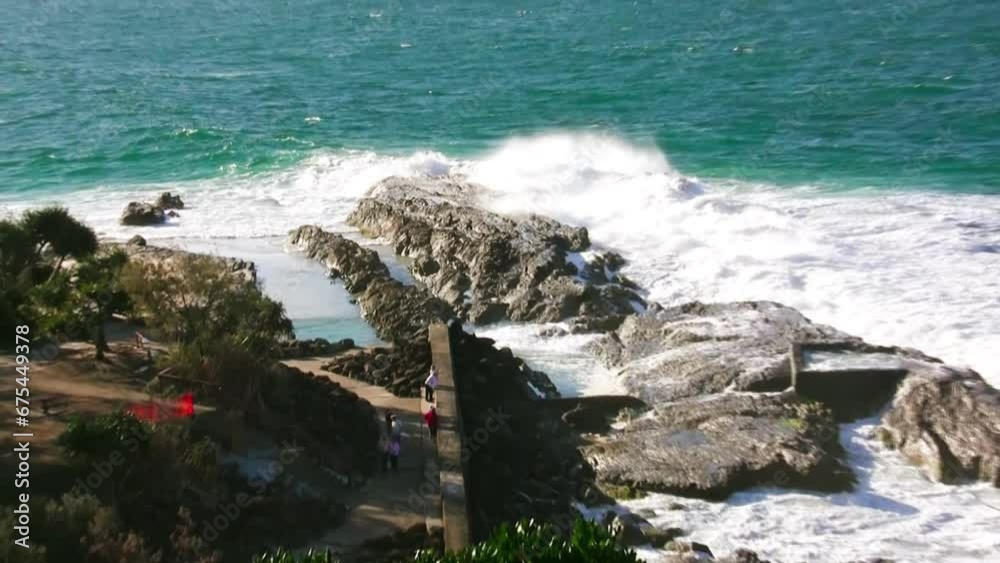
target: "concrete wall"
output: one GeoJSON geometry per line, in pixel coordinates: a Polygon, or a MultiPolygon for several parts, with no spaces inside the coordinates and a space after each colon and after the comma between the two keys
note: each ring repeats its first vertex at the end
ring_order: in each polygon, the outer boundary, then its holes
{"type": "Polygon", "coordinates": [[[443,523],[445,548],[450,551],[459,551],[470,544],[470,527],[465,482],[465,467],[462,459],[463,441],[463,431],[448,329],[443,323],[429,326],[429,337],[433,365],[438,369],[439,381],[435,397],[440,422],[437,439],[437,460],[440,473],[441,515],[443,523]]]}

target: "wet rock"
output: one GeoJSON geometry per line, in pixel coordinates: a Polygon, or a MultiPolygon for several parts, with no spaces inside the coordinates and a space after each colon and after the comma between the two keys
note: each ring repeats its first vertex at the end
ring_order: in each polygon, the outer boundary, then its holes
{"type": "Polygon", "coordinates": [[[613,432],[584,449],[599,481],[646,490],[721,500],[736,490],[751,486],[793,486],[829,491],[845,490],[854,483],[850,471],[841,462],[837,426],[830,413],[814,404],[805,404],[791,393],[781,395],[727,394],[657,406],[655,413],[635,419],[622,430],[613,432]]]}
{"type": "Polygon", "coordinates": [[[135,235],[131,237],[127,243],[127,245],[132,246],[136,246],[143,247],[147,245],[147,242],[145,238],[139,235],[135,235]]]}
{"type": "Polygon", "coordinates": [[[481,324],[507,319],[519,321],[557,321],[580,315],[605,317],[633,313],[632,301],[641,303],[642,299],[630,289],[615,283],[608,277],[624,263],[620,255],[608,253],[598,255],[589,263],[579,253],[591,246],[586,229],[568,226],[540,216],[509,217],[483,210],[473,205],[481,187],[451,179],[389,178],[376,185],[347,219],[368,236],[389,239],[397,254],[411,258],[411,272],[436,296],[449,303],[461,318],[481,324]],[[582,275],[578,263],[587,270],[582,275]]]}
{"type": "Polygon", "coordinates": [[[880,433],[884,443],[897,449],[913,463],[926,469],[934,480],[945,482],[959,482],[970,479],[987,481],[1000,488],[1000,391],[988,385],[977,372],[943,366],[927,365],[925,369],[915,370],[905,382],[882,421],[880,433]]]}
{"type": "Polygon", "coordinates": [[[757,301],[709,304],[695,302],[666,309],[653,305],[644,314],[627,316],[617,330],[597,341],[592,349],[609,367],[621,368],[622,381],[627,389],[651,404],[728,391],[781,391],[791,386],[790,349],[793,342],[835,342],[858,351],[897,352],[902,359],[923,356],[911,351],[874,347],[857,338],[825,325],[815,324],[796,310],[773,302],[757,301]]]}
{"type": "Polygon", "coordinates": [[[610,526],[610,530],[617,543],[622,546],[633,547],[647,544],[649,541],[643,531],[643,526],[651,526],[648,522],[636,515],[632,514],[619,514],[614,517],[610,526]]]}
{"type": "Polygon", "coordinates": [[[356,297],[364,317],[372,326],[381,339],[391,342],[398,342],[426,336],[427,326],[434,322],[446,322],[455,316],[450,306],[421,288],[406,285],[393,278],[374,250],[364,248],[355,242],[313,226],[303,226],[291,233],[289,242],[308,256],[323,263],[333,276],[342,279],[346,289],[356,297]]]}
{"type": "Polygon", "coordinates": [[[175,195],[168,191],[169,192],[164,192],[159,196],[155,202],[155,205],[165,210],[178,209],[184,209],[184,203],[179,194],[175,195]]]}
{"type": "Polygon", "coordinates": [[[165,220],[164,210],[160,207],[152,204],[134,201],[127,204],[122,213],[120,220],[121,224],[131,226],[144,226],[162,224],[165,220]]]}

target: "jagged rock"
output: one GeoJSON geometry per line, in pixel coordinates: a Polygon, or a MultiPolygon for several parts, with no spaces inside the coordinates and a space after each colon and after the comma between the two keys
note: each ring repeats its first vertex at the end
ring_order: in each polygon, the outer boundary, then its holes
{"type": "Polygon", "coordinates": [[[384,341],[397,342],[412,339],[426,333],[427,326],[434,322],[446,322],[455,316],[449,304],[430,295],[424,289],[406,285],[393,278],[374,250],[367,249],[340,235],[326,232],[316,226],[304,226],[290,233],[290,244],[325,265],[333,276],[343,280],[346,289],[356,297],[364,317],[384,341]]]}
{"type": "Polygon", "coordinates": [[[1000,391],[990,386],[976,372],[929,364],[923,370],[914,370],[898,392],[890,410],[883,417],[879,433],[886,444],[896,448],[913,463],[926,469],[935,480],[946,482],[958,482],[969,479],[985,480],[1000,488],[1000,391]]]}
{"type": "Polygon", "coordinates": [[[662,405],[649,415],[636,419],[620,431],[614,432],[585,448],[585,454],[596,472],[599,481],[646,490],[716,499],[724,498],[734,491],[747,486],[796,486],[821,490],[844,490],[854,483],[850,472],[841,462],[837,426],[829,412],[814,405],[803,403],[791,393],[780,395],[726,394],[662,405]]]}
{"type": "Polygon", "coordinates": [[[673,563],[684,563],[708,560],[714,560],[714,555],[711,550],[707,545],[698,542],[690,541],[671,541],[665,547],[668,553],[666,561],[673,563]]]}
{"type": "Polygon", "coordinates": [[[773,302],[754,301],[711,304],[693,303],[666,309],[653,305],[645,314],[628,316],[614,333],[603,337],[594,344],[593,351],[610,367],[621,368],[622,382],[630,391],[651,404],[726,391],[781,391],[791,385],[789,353],[792,342],[834,342],[859,352],[897,353],[902,361],[917,358],[933,360],[914,351],[873,346],[833,328],[813,323],[796,310],[773,302]]]}
{"type": "Polygon", "coordinates": [[[145,238],[139,235],[135,235],[131,237],[127,243],[127,245],[132,246],[136,246],[143,247],[147,245],[147,242],[145,238]]]}
{"type": "Polygon", "coordinates": [[[635,547],[645,545],[650,545],[655,548],[662,548],[669,542],[683,534],[682,530],[675,528],[664,530],[658,529],[641,516],[634,513],[617,514],[609,510],[602,518],[602,522],[608,529],[619,545],[626,547],[635,547]]]}
{"type": "Polygon", "coordinates": [[[296,340],[283,344],[279,352],[282,358],[299,358],[311,356],[326,356],[338,354],[351,349],[355,347],[354,341],[348,338],[335,342],[330,342],[322,338],[318,338],[307,340],[296,340]]]}
{"type": "Polygon", "coordinates": [[[648,522],[636,515],[632,514],[618,514],[613,519],[610,526],[610,530],[617,543],[622,546],[633,547],[643,545],[649,543],[647,538],[642,529],[643,526],[651,526],[648,522]]]}
{"type": "Polygon", "coordinates": [[[389,239],[397,254],[411,258],[411,271],[433,294],[449,303],[461,318],[481,325],[506,319],[518,321],[557,321],[580,315],[610,317],[634,313],[634,303],[643,304],[643,299],[631,289],[620,285],[614,273],[624,262],[620,255],[612,253],[596,254],[588,261],[581,252],[591,246],[586,229],[567,226],[541,216],[508,217],[474,207],[471,202],[481,188],[451,179],[394,178],[378,183],[350,215],[348,221],[368,236],[389,239]]]}
{"type": "Polygon", "coordinates": [[[176,209],[184,209],[184,203],[179,195],[174,195],[169,192],[164,192],[155,200],[155,205],[165,210],[176,209]]]}
{"type": "Polygon", "coordinates": [[[160,263],[169,265],[177,261],[180,257],[194,255],[206,257],[221,264],[235,275],[255,283],[257,276],[255,264],[251,261],[235,258],[217,256],[190,252],[177,249],[139,244],[134,237],[127,244],[111,243],[106,244],[108,248],[117,248],[125,251],[131,260],[138,262],[147,262],[160,263]]]}
{"type": "MultiPolygon", "coordinates": [[[[290,234],[290,243],[327,267],[332,275],[343,280],[347,290],[357,298],[364,317],[373,327],[380,338],[395,343],[392,349],[378,349],[337,357],[323,367],[328,371],[382,385],[398,396],[416,396],[429,369],[431,361],[426,328],[433,322],[447,322],[455,316],[447,303],[431,295],[425,288],[405,285],[393,278],[375,251],[363,248],[355,242],[336,234],[325,232],[315,226],[303,226],[290,234]]],[[[531,369],[509,351],[494,349],[492,340],[478,339],[480,355],[475,359],[495,370],[510,374],[510,383],[516,384],[527,397],[559,396],[554,385],[545,374],[531,369]]]]}
{"type": "Polygon", "coordinates": [[[147,203],[134,201],[127,204],[121,216],[120,221],[122,225],[139,226],[155,225],[163,223],[165,219],[164,211],[161,207],[147,203]]]}

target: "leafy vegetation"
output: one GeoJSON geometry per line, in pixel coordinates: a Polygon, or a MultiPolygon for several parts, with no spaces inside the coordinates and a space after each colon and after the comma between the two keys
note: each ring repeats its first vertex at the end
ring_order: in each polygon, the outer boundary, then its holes
{"type": "MultiPolygon", "coordinates": [[[[512,525],[506,524],[497,529],[491,537],[458,553],[439,554],[431,551],[419,551],[411,561],[415,563],[638,563],[639,559],[634,551],[620,547],[607,529],[599,524],[579,519],[568,538],[550,525],[527,521],[512,525]]],[[[331,563],[335,561],[326,554],[314,551],[298,554],[282,549],[253,558],[252,563],[331,563]]]]}
{"type": "Polygon", "coordinates": [[[129,413],[116,413],[89,419],[77,416],[71,419],[65,431],[60,436],[58,442],[71,457],[81,457],[89,459],[104,458],[114,452],[134,451],[146,445],[144,438],[153,431],[148,425],[129,413]]]}
{"type": "Polygon", "coordinates": [[[195,255],[180,255],[175,260],[143,263],[133,262],[126,267],[122,277],[124,286],[137,309],[170,338],[179,344],[193,346],[200,352],[217,342],[228,341],[258,355],[266,355],[272,351],[280,340],[293,338],[292,323],[286,316],[282,305],[264,296],[256,283],[231,270],[218,260],[211,257],[195,255]]]}
{"type": "Polygon", "coordinates": [[[100,253],[97,236],[91,229],[70,215],[66,209],[57,206],[26,211],[17,221],[0,221],[0,330],[9,331],[16,325],[28,323],[33,327],[33,335],[50,336],[60,332],[76,333],[76,327],[84,327],[83,333],[89,333],[96,342],[98,359],[102,358],[106,347],[103,326],[113,313],[127,309],[127,301],[118,283],[119,274],[128,258],[122,253],[100,253]],[[71,272],[62,267],[69,257],[78,263],[71,272]]]}
{"type": "Polygon", "coordinates": [[[299,554],[280,548],[273,552],[257,556],[253,558],[251,563],[335,563],[335,560],[328,553],[311,550],[299,554]]]}
{"type": "Polygon", "coordinates": [[[621,500],[632,500],[642,498],[646,495],[644,492],[628,485],[619,485],[608,483],[603,483],[599,486],[607,495],[614,499],[621,500]]]}
{"type": "Polygon", "coordinates": [[[620,548],[605,528],[596,523],[578,520],[570,536],[566,538],[550,525],[531,522],[521,522],[515,525],[503,525],[486,541],[457,553],[440,556],[430,553],[419,553],[415,559],[415,563],[582,563],[586,562],[617,563],[637,563],[639,559],[634,551],[620,548]]]}
{"type": "Polygon", "coordinates": [[[25,212],[21,220],[21,226],[33,245],[33,256],[37,262],[47,250],[56,260],[51,276],[57,274],[65,259],[71,257],[80,260],[92,255],[98,250],[98,241],[94,231],[70,215],[64,207],[49,207],[25,212]]]}

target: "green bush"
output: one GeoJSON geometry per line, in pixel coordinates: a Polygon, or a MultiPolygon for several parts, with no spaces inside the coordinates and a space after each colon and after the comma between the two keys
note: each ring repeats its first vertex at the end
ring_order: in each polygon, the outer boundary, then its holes
{"type": "Polygon", "coordinates": [[[256,556],[251,563],[334,563],[336,560],[326,554],[312,550],[302,554],[296,554],[293,552],[280,548],[274,552],[256,556]]]}
{"type": "Polygon", "coordinates": [[[486,541],[457,553],[441,556],[426,552],[419,553],[415,559],[417,563],[635,563],[639,561],[634,551],[619,547],[606,529],[595,523],[579,520],[569,538],[564,537],[552,526],[531,521],[521,522],[513,526],[504,524],[486,541]]]}
{"type": "Polygon", "coordinates": [[[258,284],[232,271],[223,263],[212,257],[196,255],[182,255],[171,261],[151,263],[132,262],[126,267],[122,277],[123,284],[137,310],[176,343],[192,345],[201,348],[222,340],[228,340],[258,355],[266,355],[274,349],[279,341],[295,337],[291,322],[286,316],[282,305],[268,298],[262,293],[258,284]]]}
{"type": "Polygon", "coordinates": [[[86,459],[105,458],[113,452],[130,453],[146,446],[146,441],[141,438],[149,435],[150,430],[148,426],[130,413],[120,412],[88,419],[77,416],[70,420],[65,431],[60,435],[58,442],[72,458],[79,456],[86,459]]]}
{"type": "MultiPolygon", "coordinates": [[[[431,551],[421,551],[411,560],[415,563],[638,563],[639,559],[634,551],[619,547],[606,528],[593,522],[578,520],[570,536],[566,537],[551,525],[525,521],[512,525],[506,524],[497,529],[489,539],[459,552],[442,555],[431,551]]],[[[336,561],[323,553],[312,551],[299,555],[281,548],[274,552],[258,556],[251,563],[332,563],[336,561]]]]}

